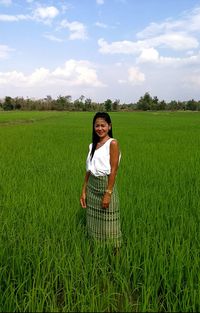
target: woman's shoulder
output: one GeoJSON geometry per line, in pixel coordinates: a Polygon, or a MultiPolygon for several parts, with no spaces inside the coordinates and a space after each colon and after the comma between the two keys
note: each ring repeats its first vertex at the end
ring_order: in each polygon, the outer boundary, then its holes
{"type": "Polygon", "coordinates": [[[121,150],[119,146],[118,140],[114,138],[113,139],[110,143],[110,153],[112,150],[112,153],[119,153],[119,162],[121,158],[121,150]]]}
{"type": "Polygon", "coordinates": [[[90,143],[89,146],[89,150],[93,149],[92,148],[92,143],[90,143]]]}
{"type": "Polygon", "coordinates": [[[119,150],[119,147],[118,140],[114,138],[110,138],[109,142],[110,142],[109,146],[109,150],[119,150]]]}
{"type": "Polygon", "coordinates": [[[113,146],[118,146],[118,140],[114,138],[110,138],[110,145],[113,146]]]}

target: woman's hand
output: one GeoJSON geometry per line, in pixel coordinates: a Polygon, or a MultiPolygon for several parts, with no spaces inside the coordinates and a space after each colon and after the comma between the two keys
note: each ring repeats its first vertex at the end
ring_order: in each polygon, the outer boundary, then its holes
{"type": "Polygon", "coordinates": [[[86,208],[86,193],[87,192],[83,191],[80,198],[80,203],[82,208],[86,208]]]}
{"type": "Polygon", "coordinates": [[[111,195],[109,193],[105,193],[102,200],[102,208],[107,209],[109,208],[110,201],[111,199],[111,195]]]}

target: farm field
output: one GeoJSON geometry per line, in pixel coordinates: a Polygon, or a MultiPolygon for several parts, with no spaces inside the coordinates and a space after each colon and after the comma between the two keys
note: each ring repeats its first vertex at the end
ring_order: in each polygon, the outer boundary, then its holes
{"type": "Polygon", "coordinates": [[[93,112],[0,112],[0,268],[0,311],[13,312],[119,312],[147,312],[170,311],[195,312],[200,311],[200,152],[200,113],[184,112],[111,112],[114,137],[118,139],[122,154],[117,180],[120,202],[123,243],[119,255],[115,256],[110,249],[92,245],[88,240],[85,228],[85,210],[80,207],[79,200],[85,172],[85,162],[91,137],[93,112]]]}

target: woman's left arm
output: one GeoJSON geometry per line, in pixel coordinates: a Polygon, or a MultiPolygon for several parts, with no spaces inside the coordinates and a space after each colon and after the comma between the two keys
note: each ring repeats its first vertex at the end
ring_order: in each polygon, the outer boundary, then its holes
{"type": "Polygon", "coordinates": [[[102,207],[104,208],[108,208],[111,198],[112,192],[114,185],[117,172],[118,168],[119,160],[119,155],[120,155],[118,143],[116,140],[112,140],[110,144],[110,161],[111,171],[109,176],[108,177],[108,183],[107,188],[102,201],[102,207]]]}

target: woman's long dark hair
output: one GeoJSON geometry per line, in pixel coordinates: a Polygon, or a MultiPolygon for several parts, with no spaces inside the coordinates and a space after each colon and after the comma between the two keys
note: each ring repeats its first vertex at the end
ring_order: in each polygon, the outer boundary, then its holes
{"type": "Polygon", "coordinates": [[[111,119],[108,113],[104,112],[97,112],[94,117],[93,120],[92,138],[92,148],[90,156],[92,160],[98,141],[99,143],[99,137],[96,133],[94,128],[95,122],[97,118],[101,118],[105,120],[110,126],[111,124],[111,127],[109,131],[108,132],[109,137],[113,138],[112,128],[111,119]]]}

